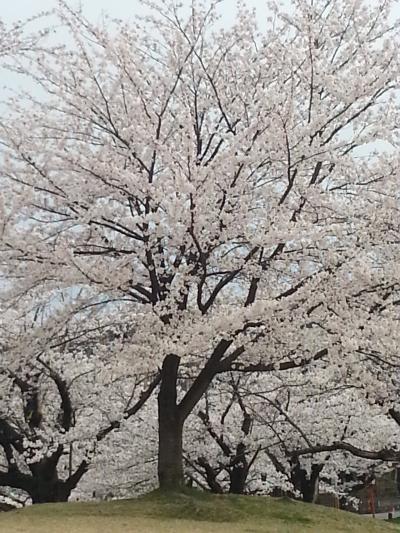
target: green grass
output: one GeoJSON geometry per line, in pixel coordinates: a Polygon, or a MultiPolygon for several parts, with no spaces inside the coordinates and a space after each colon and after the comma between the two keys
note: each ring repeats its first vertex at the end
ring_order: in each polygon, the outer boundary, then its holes
{"type": "Polygon", "coordinates": [[[219,496],[193,491],[183,494],[165,495],[156,491],[140,499],[97,503],[48,504],[0,514],[0,533],[11,533],[258,533],[380,533],[400,531],[396,525],[366,518],[333,509],[288,500],[259,497],[227,496],[219,496]]]}

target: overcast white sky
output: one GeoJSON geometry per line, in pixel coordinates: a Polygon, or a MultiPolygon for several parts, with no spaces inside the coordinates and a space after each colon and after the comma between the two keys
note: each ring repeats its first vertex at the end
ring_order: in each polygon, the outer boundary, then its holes
{"type": "MultiPolygon", "coordinates": [[[[67,0],[71,6],[76,7],[82,3],[85,15],[92,21],[95,22],[101,18],[102,13],[106,13],[113,17],[129,20],[136,14],[140,14],[143,7],[140,0],[67,0]]],[[[50,10],[57,5],[57,0],[0,0],[0,18],[7,24],[21,19],[23,20],[42,11],[50,10]]],[[[219,8],[222,16],[222,25],[229,26],[233,21],[236,8],[236,0],[223,0],[219,8]]],[[[263,30],[263,23],[266,19],[267,11],[267,0],[246,0],[247,6],[256,8],[260,30],[263,30]]],[[[8,85],[13,78],[9,72],[0,71],[0,96],[2,86],[8,85]]],[[[393,12],[394,18],[400,17],[400,0],[394,0],[395,6],[393,12]]],[[[192,0],[181,0],[183,4],[189,6],[192,0]]],[[[285,5],[290,5],[291,0],[281,0],[285,5]]],[[[379,0],[368,0],[375,3],[379,0]]]]}
{"type": "MultiPolygon", "coordinates": [[[[94,22],[100,17],[102,12],[106,12],[114,17],[125,19],[129,19],[135,14],[140,13],[141,9],[140,0],[80,0],[70,0],[71,6],[83,5],[86,16],[94,22]]],[[[29,17],[37,13],[42,10],[49,10],[56,5],[57,0],[0,0],[1,7],[0,16],[5,22],[10,22],[29,17]]],[[[220,8],[223,18],[223,23],[229,24],[232,20],[236,4],[236,0],[224,0],[220,8]]],[[[267,12],[266,0],[246,0],[248,5],[256,8],[259,18],[261,28],[267,12]]],[[[395,0],[396,7],[393,12],[396,17],[400,15],[400,0],[395,0]]],[[[183,3],[188,5],[191,0],[183,0],[183,3]]],[[[290,0],[283,0],[284,3],[290,4],[290,0]]],[[[375,2],[378,0],[369,0],[375,2]]]]}
{"type": "MultiPolygon", "coordinates": [[[[102,11],[106,12],[112,16],[125,19],[129,18],[134,14],[140,13],[141,8],[139,0],[81,0],[85,13],[91,20],[95,21],[102,11]]],[[[56,0],[0,0],[1,6],[0,16],[4,21],[9,22],[14,21],[20,18],[26,18],[36,13],[41,10],[48,10],[56,5],[56,0]]],[[[224,18],[229,24],[236,4],[236,0],[225,0],[221,8],[224,18]]],[[[256,8],[262,18],[266,12],[266,0],[247,0],[248,5],[256,8]]],[[[77,6],[78,0],[70,0],[70,5],[77,6]]],[[[184,4],[188,4],[190,0],[183,0],[184,4]]]]}
{"type": "MultiPolygon", "coordinates": [[[[100,20],[102,13],[106,13],[113,17],[128,20],[138,14],[142,14],[143,7],[140,0],[66,0],[73,7],[83,6],[84,13],[93,23],[100,20]]],[[[57,0],[0,0],[0,19],[4,21],[7,25],[18,20],[24,20],[42,11],[48,11],[57,6],[57,0]]],[[[220,12],[222,15],[222,25],[230,25],[233,21],[236,8],[236,0],[224,0],[220,6],[220,12]]],[[[0,70],[0,100],[5,86],[16,88],[16,84],[19,86],[18,78],[8,71],[0,70]]],[[[260,18],[259,24],[262,29],[263,24],[262,21],[266,19],[267,8],[266,7],[267,0],[246,0],[249,7],[255,7],[260,18]]],[[[189,6],[192,0],[182,0],[183,4],[189,6]]],[[[282,0],[285,2],[290,2],[290,0],[282,0]]],[[[0,101],[0,109],[2,105],[0,101]]]]}

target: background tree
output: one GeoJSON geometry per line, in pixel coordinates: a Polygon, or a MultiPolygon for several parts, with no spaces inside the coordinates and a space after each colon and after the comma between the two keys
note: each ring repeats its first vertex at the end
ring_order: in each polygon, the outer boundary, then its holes
{"type": "Polygon", "coordinates": [[[260,491],[262,484],[262,476],[265,472],[259,468],[259,457],[269,443],[267,431],[261,432],[259,427],[254,422],[254,417],[243,400],[238,386],[243,377],[230,375],[229,380],[218,379],[206,393],[195,412],[188,421],[187,433],[184,446],[185,454],[185,461],[189,477],[194,483],[215,493],[223,493],[246,494],[260,491]]]}
{"type": "MultiPolygon", "coordinates": [[[[96,459],[100,446],[110,433],[119,429],[142,408],[159,382],[159,376],[130,375],[118,368],[118,360],[112,353],[119,345],[118,339],[108,326],[103,328],[98,320],[92,323],[87,319],[76,324],[70,322],[57,332],[54,317],[47,319],[36,309],[34,321],[29,324],[29,316],[19,314],[17,308],[12,311],[2,308],[1,333],[0,396],[0,486],[28,494],[33,504],[60,501],[66,501],[96,459]]],[[[22,309],[29,308],[25,300],[22,309]]],[[[132,443],[133,426],[129,435],[132,443]]]]}
{"type": "Polygon", "coordinates": [[[306,369],[302,376],[292,375],[283,382],[278,375],[274,381],[269,379],[267,384],[261,379],[259,384],[252,382],[252,386],[241,393],[256,421],[265,425],[277,441],[276,445],[265,450],[275,467],[291,484],[294,495],[300,495],[304,501],[316,503],[319,496],[319,488],[343,496],[349,493],[353,485],[358,484],[371,473],[371,469],[383,473],[387,468],[378,457],[365,461],[350,455],[340,443],[351,442],[355,445],[362,443],[388,443],[397,438],[397,427],[388,420],[381,417],[379,408],[367,404],[357,387],[346,384],[345,380],[334,382],[329,370],[306,369]],[[337,450],[332,448],[324,453],[298,455],[298,448],[312,448],[316,443],[330,441],[339,443],[337,450]]]}
{"type": "Polygon", "coordinates": [[[359,390],[343,382],[333,384],[328,371],[308,368],[302,373],[296,372],[254,376],[232,375],[227,380],[218,378],[200,403],[197,416],[190,416],[185,443],[185,458],[188,468],[188,474],[195,483],[216,493],[230,492],[274,494],[284,494],[310,502],[318,502],[320,486],[323,492],[331,492],[346,500],[354,486],[363,486],[363,481],[373,472],[383,474],[390,467],[378,459],[365,460],[351,456],[346,450],[331,449],[325,453],[297,455],[299,448],[327,441],[368,445],[393,442],[399,437],[395,423],[382,419],[379,406],[367,406],[359,390]]]}

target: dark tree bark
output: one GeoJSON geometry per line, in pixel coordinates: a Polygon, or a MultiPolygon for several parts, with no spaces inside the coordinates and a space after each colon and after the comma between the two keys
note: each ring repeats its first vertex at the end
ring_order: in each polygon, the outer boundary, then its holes
{"type": "Polygon", "coordinates": [[[66,488],[65,483],[58,481],[53,482],[49,482],[46,480],[39,479],[37,483],[34,490],[30,494],[33,504],[50,503],[63,502],[67,502],[72,491],[66,488]]]}
{"type": "Polygon", "coordinates": [[[221,470],[212,467],[208,461],[203,457],[199,457],[197,460],[198,465],[204,470],[204,475],[208,486],[211,491],[216,494],[222,494],[223,490],[220,484],[217,479],[217,477],[221,470]]]}
{"type": "Polygon", "coordinates": [[[159,428],[159,442],[158,473],[160,489],[169,491],[180,490],[184,485],[182,454],[182,443],[183,425],[181,421],[176,419],[174,415],[161,408],[159,412],[161,413],[159,428]]]}
{"type": "MultiPolygon", "coordinates": [[[[240,441],[236,448],[236,453],[231,463],[231,468],[229,473],[230,477],[230,487],[229,492],[236,494],[245,494],[246,483],[250,468],[253,461],[257,457],[258,452],[254,455],[252,461],[248,462],[247,457],[248,451],[246,445],[240,441]]],[[[241,429],[242,429],[243,434],[247,436],[249,434],[252,422],[252,419],[245,409],[243,402],[239,401],[243,411],[243,420],[241,429]]]]}
{"type": "Polygon", "coordinates": [[[87,472],[88,464],[84,461],[71,476],[65,480],[58,479],[57,468],[58,460],[55,456],[59,457],[60,451],[58,451],[52,456],[30,466],[31,474],[22,473],[16,466],[4,473],[0,473],[0,485],[15,488],[22,490],[28,494],[32,500],[33,504],[45,503],[64,502],[68,501],[71,492],[76,487],[83,475],[87,472]]]}
{"type": "Polygon", "coordinates": [[[183,420],[180,414],[177,404],[177,375],[179,364],[179,357],[171,354],[166,357],[163,363],[162,372],[162,378],[158,398],[159,434],[158,469],[159,484],[161,490],[179,490],[184,486],[183,467],[183,453],[182,444],[183,420]]]}
{"type": "Polygon", "coordinates": [[[292,482],[296,490],[298,490],[301,494],[304,502],[315,503],[318,497],[319,480],[319,476],[323,468],[323,465],[313,464],[311,468],[311,473],[309,477],[306,470],[301,467],[300,462],[296,460],[291,473],[292,482]]]}
{"type": "Polygon", "coordinates": [[[229,473],[230,479],[230,483],[229,492],[233,494],[244,494],[245,490],[248,473],[248,467],[243,463],[239,463],[232,467],[229,473]]]}

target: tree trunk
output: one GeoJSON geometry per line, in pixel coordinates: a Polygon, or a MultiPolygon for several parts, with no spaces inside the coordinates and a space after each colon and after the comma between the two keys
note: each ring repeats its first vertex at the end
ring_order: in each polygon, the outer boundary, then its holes
{"type": "Polygon", "coordinates": [[[315,503],[318,497],[318,492],[319,480],[318,475],[316,478],[312,476],[308,480],[305,475],[305,478],[302,484],[302,490],[301,488],[302,493],[303,501],[310,503],[315,503]]]}
{"type": "MultiPolygon", "coordinates": [[[[229,473],[230,479],[230,483],[229,492],[235,494],[244,494],[246,485],[246,482],[249,470],[249,467],[246,456],[246,447],[241,441],[237,447],[236,451],[236,455],[231,465],[231,469],[229,473]]],[[[247,430],[246,435],[249,434],[247,430]]]]}
{"type": "Polygon", "coordinates": [[[164,359],[162,370],[162,378],[158,397],[159,437],[158,464],[158,470],[159,486],[161,490],[170,491],[179,491],[184,487],[183,467],[182,438],[183,430],[183,421],[176,403],[177,396],[176,389],[177,375],[179,364],[179,357],[171,354],[164,359]]]}
{"type": "Polygon", "coordinates": [[[178,421],[172,420],[167,416],[161,416],[159,426],[159,440],[158,473],[160,489],[169,491],[180,490],[184,485],[183,470],[182,441],[182,424],[178,421]]]}
{"type": "Polygon", "coordinates": [[[246,467],[242,465],[235,465],[230,472],[230,481],[229,492],[233,494],[245,494],[246,483],[248,471],[246,467]]]}
{"type": "Polygon", "coordinates": [[[322,465],[314,464],[312,465],[310,478],[307,473],[301,466],[297,460],[293,469],[292,467],[292,481],[295,488],[297,490],[301,493],[303,502],[315,503],[318,497],[319,481],[319,475],[323,467],[322,465]]]}
{"type": "Polygon", "coordinates": [[[158,396],[158,418],[159,436],[158,469],[159,487],[163,490],[180,490],[184,487],[182,441],[183,427],[185,421],[199,401],[218,371],[220,361],[232,343],[232,340],[221,339],[215,348],[212,355],[206,363],[181,401],[177,406],[177,381],[180,358],[174,354],[170,354],[165,357],[162,367],[160,388],[158,396]]]}
{"type": "Polygon", "coordinates": [[[44,503],[64,502],[68,501],[73,486],[64,481],[59,479],[57,469],[58,462],[63,452],[63,447],[59,446],[56,452],[51,456],[43,458],[41,461],[31,464],[30,468],[32,475],[32,487],[29,491],[33,504],[44,503]]]}
{"type": "Polygon", "coordinates": [[[38,480],[35,488],[30,494],[33,504],[50,503],[63,502],[67,502],[69,498],[71,491],[66,488],[64,483],[59,481],[54,483],[48,483],[42,480],[38,480]]]}

